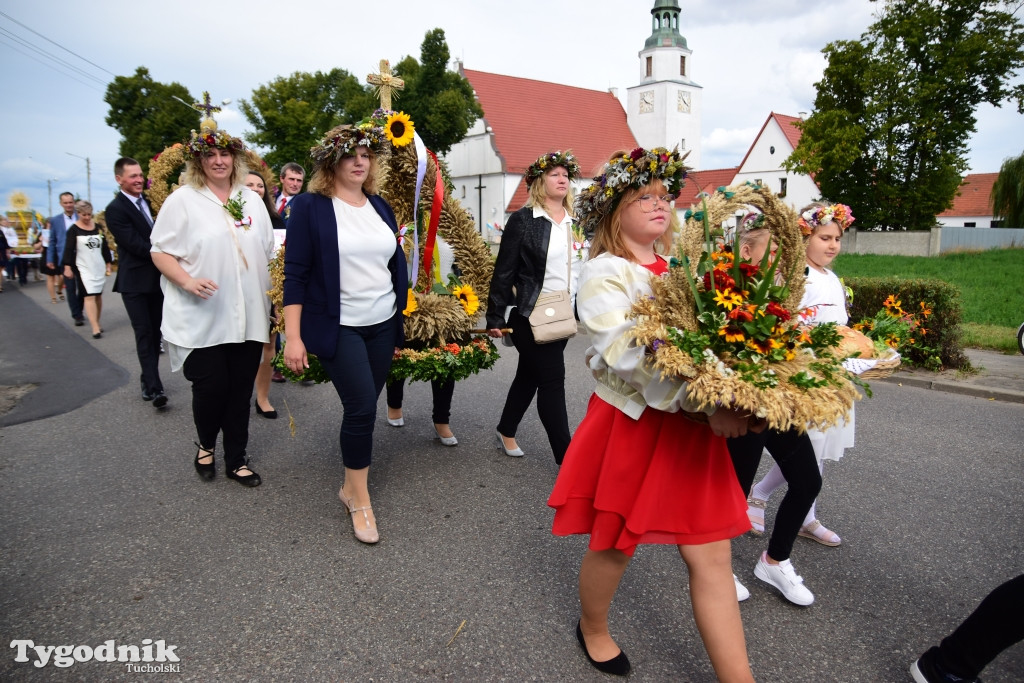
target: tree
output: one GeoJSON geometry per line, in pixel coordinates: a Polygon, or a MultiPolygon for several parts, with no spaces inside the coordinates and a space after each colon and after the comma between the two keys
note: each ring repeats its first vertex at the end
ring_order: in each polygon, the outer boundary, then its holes
{"type": "Polygon", "coordinates": [[[967,168],[966,156],[969,137],[976,129],[976,109],[983,101],[999,107],[1006,101],[1016,101],[1018,111],[1024,114],[1024,84],[1010,85],[1024,61],[1024,27],[1003,2],[992,0],[888,0],[860,41],[835,41],[823,49],[828,62],[822,80],[816,84],[815,113],[801,124],[802,139],[784,165],[790,171],[814,175],[824,197],[852,205],[861,228],[930,229],[935,223],[935,216],[950,206],[967,168]]]}
{"type": "Polygon", "coordinates": [[[186,139],[190,130],[197,128],[200,120],[198,112],[174,101],[175,96],[189,103],[194,101],[187,89],[176,81],[167,85],[153,80],[147,68],[139,66],[133,76],[118,76],[108,85],[104,99],[110,108],[105,122],[120,133],[122,137],[118,150],[120,155],[135,158],[139,161],[144,173],[148,173],[149,161],[169,145],[186,139]]]}
{"type": "Polygon", "coordinates": [[[410,115],[425,145],[439,155],[450,151],[451,146],[463,139],[471,126],[483,113],[468,81],[460,74],[447,70],[450,55],[443,29],[437,28],[427,33],[421,46],[420,62],[410,56],[405,58],[395,67],[395,71],[407,84],[392,107],[410,115]]]}
{"type": "Polygon", "coordinates": [[[287,77],[280,77],[255,89],[250,101],[240,100],[240,108],[254,131],[245,135],[247,141],[268,151],[262,155],[268,165],[276,169],[289,162],[298,162],[309,170],[309,151],[329,129],[342,123],[355,123],[373,112],[377,105],[370,88],[363,86],[357,78],[343,69],[336,68],[326,73],[318,71],[314,73],[297,72],[287,77]]]}
{"type": "Polygon", "coordinates": [[[1024,152],[1019,157],[1005,159],[992,189],[991,198],[994,216],[1003,219],[1004,227],[1017,228],[1024,228],[1024,152]]]}

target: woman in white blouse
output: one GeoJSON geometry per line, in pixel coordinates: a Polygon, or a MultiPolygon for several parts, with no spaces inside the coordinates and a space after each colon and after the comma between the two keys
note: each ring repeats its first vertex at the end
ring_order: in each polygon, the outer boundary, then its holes
{"type": "Polygon", "coordinates": [[[395,350],[403,345],[402,312],[406,305],[408,278],[405,256],[397,238],[398,226],[390,206],[377,193],[377,158],[389,145],[379,123],[371,119],[356,126],[344,125],[331,130],[311,152],[315,167],[306,193],[292,199],[285,250],[283,310],[286,340],[283,359],[290,370],[301,374],[308,365],[307,351],[317,356],[339,394],[344,409],[340,433],[340,447],[346,475],[338,496],[350,515],[356,539],[365,543],[377,543],[379,535],[367,488],[377,402],[388,374],[395,350]]]}
{"type": "Polygon", "coordinates": [[[194,130],[186,144],[192,156],[186,165],[185,184],[173,192],[161,207],[151,235],[153,261],[162,274],[161,284],[165,298],[161,331],[168,350],[172,371],[181,370],[192,385],[192,408],[198,439],[194,467],[204,480],[215,478],[214,451],[218,433],[222,432],[226,476],[248,487],[258,486],[262,479],[248,464],[246,453],[252,389],[269,327],[269,259],[273,252],[273,232],[269,215],[260,196],[243,185],[246,177],[242,142],[217,129],[212,120],[206,120],[199,135],[194,130]]]}

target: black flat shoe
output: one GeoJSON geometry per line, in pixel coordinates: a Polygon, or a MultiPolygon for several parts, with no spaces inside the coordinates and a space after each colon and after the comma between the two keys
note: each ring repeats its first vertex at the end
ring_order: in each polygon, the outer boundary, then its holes
{"type": "Polygon", "coordinates": [[[154,408],[162,408],[166,405],[168,400],[165,394],[161,391],[157,391],[152,394],[152,399],[154,408]]]}
{"type": "Polygon", "coordinates": [[[261,477],[256,473],[247,465],[244,464],[234,470],[226,472],[227,477],[234,480],[247,487],[258,487],[261,483],[261,477]],[[241,475],[237,473],[241,470],[247,470],[251,473],[247,475],[241,475]]]}
{"type": "Polygon", "coordinates": [[[102,331],[100,332],[95,333],[92,335],[93,339],[98,339],[102,338],[102,331]]]}
{"type": "Polygon", "coordinates": [[[580,625],[579,620],[576,629],[576,633],[577,639],[586,657],[590,664],[600,671],[604,673],[621,676],[627,676],[631,670],[631,666],[627,656],[621,649],[617,656],[609,660],[599,662],[594,660],[590,655],[587,649],[580,625]]]}
{"type": "Polygon", "coordinates": [[[216,474],[214,457],[214,449],[207,449],[196,443],[197,448],[199,449],[196,455],[194,463],[195,468],[200,477],[205,480],[210,481],[214,479],[216,474]],[[204,464],[199,462],[199,458],[205,458],[210,456],[211,462],[204,464]],[[205,453],[208,455],[201,455],[205,453]]]}
{"type": "Polygon", "coordinates": [[[262,416],[267,419],[277,419],[278,415],[277,410],[271,410],[265,411],[261,409],[257,402],[255,405],[255,409],[257,414],[262,416]]]}

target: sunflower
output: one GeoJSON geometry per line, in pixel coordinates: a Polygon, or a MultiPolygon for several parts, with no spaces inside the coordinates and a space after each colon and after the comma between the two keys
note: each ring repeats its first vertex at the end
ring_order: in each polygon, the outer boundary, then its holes
{"type": "Polygon", "coordinates": [[[414,126],[409,116],[403,112],[397,112],[390,115],[387,119],[384,129],[386,136],[395,147],[403,147],[413,141],[414,135],[414,126]]]}
{"type": "Polygon", "coordinates": [[[452,294],[457,298],[468,316],[474,315],[479,308],[479,299],[470,285],[464,284],[456,287],[452,290],[452,294]]]}
{"type": "Polygon", "coordinates": [[[416,298],[414,291],[410,288],[408,292],[407,299],[407,303],[406,307],[403,311],[403,315],[407,317],[417,310],[418,306],[416,298]]]}

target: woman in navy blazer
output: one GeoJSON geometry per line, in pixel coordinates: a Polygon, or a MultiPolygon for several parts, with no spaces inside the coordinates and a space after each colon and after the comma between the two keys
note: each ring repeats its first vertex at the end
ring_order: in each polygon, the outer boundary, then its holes
{"type": "Polygon", "coordinates": [[[338,496],[350,514],[356,538],[365,543],[377,543],[379,536],[367,486],[377,401],[384,386],[395,350],[401,347],[404,339],[402,316],[408,294],[408,275],[405,257],[397,238],[398,227],[392,209],[377,193],[378,156],[387,144],[382,128],[371,123],[333,128],[311,152],[315,166],[308,193],[294,197],[287,226],[283,307],[286,341],[283,359],[290,370],[300,373],[309,366],[307,352],[316,355],[334,384],[344,408],[339,440],[346,475],[338,496]]]}

